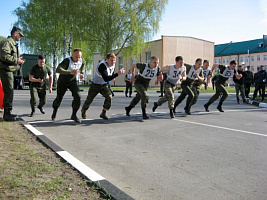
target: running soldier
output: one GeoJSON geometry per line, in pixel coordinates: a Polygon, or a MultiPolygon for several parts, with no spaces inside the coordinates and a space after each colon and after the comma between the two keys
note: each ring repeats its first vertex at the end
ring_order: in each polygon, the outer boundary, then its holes
{"type": "Polygon", "coordinates": [[[108,120],[108,117],[106,116],[106,112],[111,106],[112,99],[112,95],[107,82],[111,81],[117,77],[125,72],[124,68],[120,69],[118,73],[114,73],[116,60],[116,57],[114,53],[110,53],[106,55],[106,60],[104,60],[97,65],[93,81],[88,92],[88,94],[86,100],[83,105],[81,111],[82,118],[85,119],[87,118],[86,113],[90,105],[99,92],[105,99],[102,111],[100,115],[101,119],[108,120]]]}
{"type": "Polygon", "coordinates": [[[174,104],[174,92],[179,81],[180,80],[181,81],[185,80],[186,74],[185,66],[183,66],[183,58],[182,56],[178,56],[175,58],[176,64],[174,65],[169,65],[165,66],[161,69],[162,73],[167,72],[167,76],[164,86],[165,84],[165,93],[163,97],[161,98],[156,102],[154,102],[154,106],[153,106],[152,110],[154,113],[158,106],[160,106],[167,101],[168,101],[168,106],[170,110],[170,117],[173,118],[175,117],[173,112],[174,104]]]}
{"type": "Polygon", "coordinates": [[[142,112],[143,119],[149,119],[149,117],[146,113],[146,108],[148,104],[149,100],[149,98],[147,94],[147,90],[149,85],[149,82],[157,75],[157,79],[155,83],[156,85],[163,79],[162,75],[160,71],[160,67],[158,66],[159,62],[159,58],[155,56],[152,56],[149,63],[137,63],[132,65],[132,76],[131,80],[132,84],[134,82],[135,68],[139,69],[140,74],[137,77],[135,81],[135,88],[137,92],[136,96],[133,98],[129,106],[125,108],[127,117],[131,115],[130,114],[131,109],[135,107],[140,100],[141,100],[141,104],[142,112]]]}
{"type": "Polygon", "coordinates": [[[199,81],[203,82],[204,78],[203,77],[203,71],[201,67],[202,61],[202,60],[203,59],[199,58],[195,61],[195,65],[192,65],[184,64],[186,67],[186,72],[187,76],[186,80],[181,82],[182,91],[180,95],[176,101],[175,102],[173,111],[175,112],[176,107],[184,100],[187,95],[188,95],[187,102],[186,100],[186,105],[184,109],[186,114],[191,115],[190,109],[191,107],[191,105],[196,94],[192,91],[192,86],[195,80],[199,80],[199,81]]]}
{"type": "Polygon", "coordinates": [[[64,96],[68,88],[71,92],[73,97],[72,106],[72,112],[71,119],[78,123],[81,123],[80,119],[76,115],[79,108],[80,108],[81,98],[80,92],[77,83],[76,77],[80,71],[80,79],[83,79],[83,72],[85,65],[85,61],[82,57],[82,53],[81,49],[79,49],[75,48],[73,52],[72,56],[63,60],[58,66],[56,70],[56,72],[60,74],[57,84],[57,94],[56,98],[53,102],[53,112],[51,117],[53,121],[54,120],[55,120],[57,112],[58,109],[64,96]]]}
{"type": "Polygon", "coordinates": [[[236,61],[234,60],[233,59],[230,63],[230,66],[229,66],[214,64],[212,68],[212,73],[215,68],[219,68],[219,77],[217,81],[215,83],[216,88],[216,92],[209,100],[204,106],[205,110],[208,112],[209,112],[209,108],[208,110],[209,105],[210,105],[219,98],[222,93],[222,95],[218,104],[217,108],[220,112],[224,112],[222,108],[222,105],[225,100],[228,96],[228,93],[224,86],[227,80],[234,74],[234,76],[238,79],[242,78],[242,74],[237,74],[236,70],[235,69],[236,65],[236,61]]]}
{"type": "Polygon", "coordinates": [[[30,101],[31,109],[31,113],[28,117],[33,117],[34,116],[37,99],[37,94],[39,98],[39,104],[37,107],[43,115],[44,114],[45,114],[43,107],[46,103],[46,80],[47,74],[49,77],[49,93],[53,92],[52,91],[52,86],[53,82],[52,73],[50,69],[46,64],[45,66],[45,61],[46,59],[44,55],[39,55],[38,60],[37,59],[38,64],[34,65],[31,70],[30,73],[29,77],[30,85],[30,94],[31,98],[30,101]]]}
{"type": "Polygon", "coordinates": [[[194,94],[194,97],[192,101],[190,109],[194,104],[196,104],[197,101],[199,96],[200,90],[201,85],[203,84],[205,85],[205,89],[207,89],[208,84],[209,84],[212,73],[211,74],[211,69],[209,67],[209,62],[208,60],[204,60],[203,63],[203,67],[202,65],[204,79],[205,80],[201,81],[199,79],[194,81],[192,88],[191,88],[194,94]]]}

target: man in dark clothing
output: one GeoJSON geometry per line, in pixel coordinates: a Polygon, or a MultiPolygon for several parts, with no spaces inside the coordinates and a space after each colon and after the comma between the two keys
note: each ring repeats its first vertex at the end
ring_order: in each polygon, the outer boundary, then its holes
{"type": "Polygon", "coordinates": [[[193,92],[192,88],[193,84],[196,80],[198,80],[202,82],[204,81],[203,73],[203,69],[201,67],[202,63],[202,59],[201,58],[197,58],[195,62],[195,65],[184,64],[186,68],[186,73],[187,75],[186,80],[182,81],[181,85],[182,89],[182,91],[180,95],[175,102],[173,110],[174,114],[176,112],[176,108],[185,98],[188,94],[188,97],[186,101],[186,105],[184,108],[186,114],[191,115],[190,108],[191,110],[191,106],[196,95],[198,95],[195,89],[193,92]]]}
{"type": "Polygon", "coordinates": [[[245,96],[247,98],[249,98],[250,88],[250,87],[254,82],[253,76],[253,72],[250,71],[250,66],[247,66],[247,70],[243,73],[244,79],[245,96]]]}
{"type": "Polygon", "coordinates": [[[237,73],[240,74],[242,74],[242,78],[238,79],[237,79],[235,75],[233,78],[233,80],[235,83],[236,97],[238,105],[240,103],[239,94],[240,93],[244,104],[245,102],[246,104],[245,96],[244,85],[244,81],[243,76],[244,78],[243,72],[243,68],[241,65],[239,66],[238,67],[237,73]]]}
{"type": "Polygon", "coordinates": [[[128,97],[128,89],[129,91],[129,97],[131,97],[132,93],[132,83],[130,82],[132,75],[132,73],[130,69],[127,74],[126,74],[124,79],[126,83],[126,87],[125,96],[128,97]]]}
{"type": "Polygon", "coordinates": [[[106,116],[106,112],[111,106],[112,99],[112,95],[110,89],[109,90],[107,81],[111,81],[114,79],[125,72],[124,68],[120,69],[117,73],[114,73],[116,60],[116,57],[114,53],[110,53],[106,55],[106,59],[99,63],[96,67],[96,68],[92,84],[91,84],[86,100],[83,105],[81,111],[82,118],[87,119],[86,112],[96,96],[99,93],[105,97],[105,99],[102,111],[100,115],[101,119],[108,120],[108,117],[106,116]]]}
{"type": "Polygon", "coordinates": [[[12,74],[20,69],[20,65],[24,63],[26,61],[21,58],[23,57],[19,57],[18,45],[16,42],[22,40],[20,39],[24,36],[21,29],[15,26],[14,26],[12,30],[11,31],[11,36],[10,36],[6,39],[2,40],[0,43],[0,77],[2,84],[4,93],[4,97],[3,102],[4,112],[3,119],[6,121],[15,121],[16,119],[16,115],[12,115],[11,113],[13,105],[14,87],[14,74],[12,74]]]}
{"type": "Polygon", "coordinates": [[[53,82],[52,73],[50,69],[46,64],[45,66],[45,60],[46,60],[44,55],[39,55],[38,60],[38,64],[34,65],[31,70],[30,73],[29,79],[30,83],[30,93],[31,97],[30,102],[32,111],[31,112],[30,117],[33,117],[35,110],[37,99],[37,94],[39,98],[39,104],[37,107],[43,115],[44,114],[45,114],[43,107],[46,103],[46,80],[47,74],[49,77],[49,93],[53,92],[52,91],[52,86],[53,82]]]}
{"type": "Polygon", "coordinates": [[[262,93],[261,95],[262,101],[264,101],[265,95],[265,88],[267,80],[267,74],[263,67],[264,66],[261,66],[259,72],[258,71],[255,75],[255,89],[253,97],[253,101],[256,98],[257,94],[257,93],[260,89],[262,93]]]}
{"type": "Polygon", "coordinates": [[[205,109],[208,113],[209,111],[208,107],[215,101],[219,98],[222,93],[217,109],[221,112],[225,112],[222,109],[222,105],[228,96],[228,93],[224,86],[227,80],[233,75],[237,77],[239,80],[242,76],[242,74],[237,74],[236,70],[235,69],[236,65],[236,61],[234,60],[233,59],[230,63],[230,66],[229,66],[214,64],[212,68],[212,72],[213,72],[215,68],[219,68],[219,77],[217,81],[215,83],[216,88],[216,92],[209,100],[204,106],[205,109]]]}
{"type": "Polygon", "coordinates": [[[72,93],[73,98],[72,107],[73,111],[71,117],[71,119],[78,123],[80,123],[80,121],[76,114],[80,106],[81,101],[81,97],[78,85],[77,84],[76,76],[77,76],[80,71],[80,79],[83,79],[83,72],[85,64],[85,60],[82,57],[82,53],[81,49],[80,49],[75,48],[73,52],[72,56],[68,58],[65,58],[58,66],[56,70],[56,72],[60,74],[57,85],[57,94],[56,98],[53,102],[53,112],[51,117],[53,121],[54,120],[55,120],[57,112],[58,109],[64,96],[68,88],[72,93]]]}

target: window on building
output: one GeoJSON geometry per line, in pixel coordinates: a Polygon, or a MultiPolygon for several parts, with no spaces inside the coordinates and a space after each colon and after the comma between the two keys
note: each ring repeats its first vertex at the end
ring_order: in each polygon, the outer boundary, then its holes
{"type": "Polygon", "coordinates": [[[267,60],[267,55],[264,55],[263,58],[264,62],[265,61],[267,60]]]}
{"type": "Polygon", "coordinates": [[[151,56],[151,51],[147,51],[149,52],[146,52],[146,62],[150,62],[151,56]]]}
{"type": "Polygon", "coordinates": [[[229,64],[229,58],[226,58],[226,63],[229,64]]]}
{"type": "Polygon", "coordinates": [[[254,60],[254,56],[251,56],[251,62],[255,61],[254,60]]]}
{"type": "Polygon", "coordinates": [[[223,58],[223,64],[225,64],[225,58],[223,58]]]}
{"type": "Polygon", "coordinates": [[[134,58],[132,60],[132,64],[135,64],[136,62],[136,56],[134,56],[134,58]]]}
{"type": "Polygon", "coordinates": [[[241,58],[240,56],[240,62],[242,63],[244,61],[242,56],[241,58]]]}
{"type": "Polygon", "coordinates": [[[231,57],[231,61],[235,60],[235,58],[233,57],[231,57]]]}
{"type": "Polygon", "coordinates": [[[119,69],[122,69],[123,67],[123,58],[121,57],[119,57],[119,69]]]}
{"type": "Polygon", "coordinates": [[[257,61],[260,61],[260,55],[257,55],[257,61]]]}
{"type": "Polygon", "coordinates": [[[221,64],[221,59],[218,59],[218,63],[221,64]]]}
{"type": "Polygon", "coordinates": [[[251,66],[251,71],[254,72],[254,66],[251,66]]]}
{"type": "Polygon", "coordinates": [[[215,59],[215,64],[217,64],[217,59],[215,59]]]}

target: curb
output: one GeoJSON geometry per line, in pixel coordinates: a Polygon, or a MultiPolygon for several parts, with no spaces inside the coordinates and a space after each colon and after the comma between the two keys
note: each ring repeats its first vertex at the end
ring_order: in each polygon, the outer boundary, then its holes
{"type": "Polygon", "coordinates": [[[263,103],[253,100],[247,98],[247,103],[253,105],[258,106],[256,107],[267,108],[267,104],[265,103],[263,103]]]}
{"type": "Polygon", "coordinates": [[[80,161],[56,144],[35,128],[27,122],[26,122],[21,118],[19,118],[19,120],[24,127],[35,136],[39,140],[46,146],[50,148],[53,151],[61,158],[71,165],[85,177],[89,180],[93,182],[96,187],[103,191],[108,195],[114,199],[119,200],[134,200],[134,198],[133,198],[118,188],[110,182],[93,170],[80,161]]]}

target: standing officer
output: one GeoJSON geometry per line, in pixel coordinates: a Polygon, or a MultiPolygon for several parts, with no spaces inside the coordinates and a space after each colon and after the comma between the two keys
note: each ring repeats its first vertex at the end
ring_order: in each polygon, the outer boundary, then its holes
{"type": "Polygon", "coordinates": [[[32,111],[29,117],[33,117],[35,110],[37,99],[37,94],[39,98],[39,104],[37,107],[43,115],[44,114],[45,114],[43,107],[46,103],[46,78],[48,74],[49,76],[49,93],[53,92],[52,91],[52,86],[53,82],[52,73],[50,69],[46,64],[45,66],[45,61],[46,59],[44,55],[39,55],[38,60],[37,59],[38,64],[34,65],[31,70],[30,73],[29,79],[30,83],[30,93],[31,97],[30,102],[32,111]]]}
{"type": "Polygon", "coordinates": [[[52,107],[53,107],[52,120],[55,120],[57,112],[58,109],[60,105],[64,95],[68,88],[72,93],[73,99],[72,103],[72,107],[73,111],[72,112],[71,119],[78,123],[80,123],[80,121],[76,114],[80,106],[81,101],[81,97],[78,85],[77,84],[76,76],[77,76],[80,71],[80,79],[83,79],[83,72],[85,65],[85,61],[82,57],[82,53],[81,49],[76,48],[73,52],[72,56],[64,59],[58,66],[56,70],[56,72],[60,74],[57,85],[57,95],[54,101],[52,107]]]}
{"type": "Polygon", "coordinates": [[[24,36],[21,29],[15,26],[14,26],[11,31],[11,36],[10,36],[6,39],[1,41],[0,44],[0,76],[2,83],[4,94],[4,98],[3,102],[4,112],[3,119],[6,121],[12,121],[16,120],[16,115],[12,115],[11,113],[13,104],[14,86],[14,77],[13,73],[19,70],[20,69],[20,65],[24,63],[26,61],[21,58],[23,57],[19,57],[18,45],[16,42],[22,40],[20,39],[24,36]]]}
{"type": "Polygon", "coordinates": [[[236,65],[236,61],[234,60],[232,60],[229,66],[214,64],[212,68],[212,73],[215,68],[219,68],[219,77],[217,81],[215,83],[216,88],[216,92],[209,100],[204,106],[205,110],[208,112],[209,112],[209,108],[208,110],[209,105],[210,105],[219,98],[222,93],[217,109],[221,112],[225,112],[222,109],[222,105],[225,100],[228,96],[228,93],[224,86],[227,80],[234,74],[234,77],[235,75],[237,79],[240,79],[242,76],[242,74],[237,74],[236,70],[235,69],[236,65]]]}
{"type": "Polygon", "coordinates": [[[186,80],[181,82],[182,91],[180,95],[176,101],[175,102],[173,111],[175,112],[176,107],[184,100],[187,95],[188,95],[187,102],[186,100],[186,105],[184,109],[186,114],[191,115],[190,108],[196,94],[192,91],[192,86],[195,80],[199,80],[199,81],[203,82],[204,78],[203,77],[203,71],[201,67],[202,61],[201,57],[195,60],[195,65],[191,65],[185,64],[186,68],[186,72],[187,76],[186,80]]]}
{"type": "Polygon", "coordinates": [[[253,76],[253,72],[250,71],[250,66],[247,66],[247,70],[243,73],[244,77],[244,81],[245,95],[246,98],[249,98],[250,88],[250,86],[254,83],[253,76]]]}
{"type": "Polygon", "coordinates": [[[124,79],[126,83],[126,87],[125,96],[128,97],[128,89],[129,91],[129,97],[131,97],[132,93],[132,83],[130,81],[132,77],[132,73],[130,69],[127,74],[126,74],[124,79]]]}
{"type": "Polygon", "coordinates": [[[120,69],[118,73],[114,73],[116,60],[116,57],[114,53],[110,53],[106,55],[106,60],[104,60],[97,65],[93,81],[88,92],[88,94],[86,100],[83,105],[81,111],[82,118],[85,119],[87,118],[86,113],[90,105],[98,93],[99,93],[105,97],[105,99],[102,111],[100,115],[102,119],[108,120],[108,117],[106,116],[106,112],[111,106],[112,99],[112,95],[110,89],[109,90],[107,81],[111,81],[117,77],[125,72],[124,68],[120,69]]]}
{"type": "Polygon", "coordinates": [[[130,112],[132,108],[134,108],[137,103],[141,100],[141,104],[142,112],[143,119],[148,119],[149,117],[146,113],[146,108],[148,104],[149,98],[147,94],[147,90],[149,85],[149,82],[157,75],[157,79],[155,83],[157,85],[159,81],[163,79],[160,68],[158,65],[159,63],[159,58],[155,56],[152,56],[149,63],[137,63],[132,65],[132,76],[131,81],[133,84],[134,80],[135,68],[139,69],[140,74],[137,77],[135,81],[135,88],[137,92],[136,96],[133,98],[129,106],[125,108],[127,117],[128,116],[130,116],[130,112]]]}
{"type": "Polygon", "coordinates": [[[258,91],[261,91],[261,100],[264,101],[265,95],[265,87],[267,80],[267,74],[263,67],[264,66],[260,66],[260,67],[259,71],[255,74],[255,88],[253,96],[253,101],[257,96],[258,91]]]}
{"type": "Polygon", "coordinates": [[[236,97],[238,105],[240,102],[239,96],[239,92],[240,92],[242,99],[243,103],[246,103],[245,96],[244,83],[243,76],[244,78],[243,72],[243,68],[240,64],[238,67],[237,73],[240,74],[242,74],[242,78],[238,79],[237,79],[234,75],[233,80],[235,83],[236,97]]]}
{"type": "Polygon", "coordinates": [[[161,71],[164,73],[165,72],[167,72],[167,76],[164,86],[165,84],[165,95],[156,102],[154,102],[154,106],[153,106],[152,110],[154,113],[156,109],[159,105],[160,106],[167,101],[168,101],[168,106],[170,110],[170,117],[173,118],[175,117],[173,112],[174,102],[174,91],[179,80],[181,81],[185,80],[186,73],[185,68],[185,66],[183,66],[183,57],[181,56],[177,56],[175,59],[176,64],[174,65],[169,65],[162,67],[161,71]]]}

